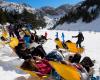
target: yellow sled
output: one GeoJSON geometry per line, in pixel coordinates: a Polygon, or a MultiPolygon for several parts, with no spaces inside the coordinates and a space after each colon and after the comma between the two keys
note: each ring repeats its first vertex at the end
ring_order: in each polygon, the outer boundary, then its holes
{"type": "Polygon", "coordinates": [[[33,78],[33,80],[42,80],[36,73],[28,70],[25,70],[19,67],[16,67],[26,73],[30,74],[33,78]]]}
{"type": "Polygon", "coordinates": [[[22,68],[17,66],[16,68],[20,69],[21,70],[26,73],[30,74],[32,76],[33,80],[47,80],[48,79],[48,75],[46,76],[41,76],[43,77],[38,76],[36,72],[34,71],[27,70],[23,69],[22,68]]]}
{"type": "Polygon", "coordinates": [[[70,65],[60,64],[62,63],[51,61],[49,61],[49,63],[57,72],[64,80],[80,80],[80,75],[76,68],[70,65]]]}
{"type": "Polygon", "coordinates": [[[64,49],[62,42],[62,40],[61,42],[58,38],[58,40],[55,40],[56,45],[60,48],[64,49]]]}
{"type": "Polygon", "coordinates": [[[76,43],[70,42],[66,42],[67,48],[68,46],[68,51],[74,53],[83,53],[84,52],[84,48],[77,48],[77,47],[76,43]]]}
{"type": "Polygon", "coordinates": [[[18,45],[19,41],[17,38],[13,37],[11,37],[11,40],[9,44],[12,49],[13,47],[13,49],[18,45]]]}

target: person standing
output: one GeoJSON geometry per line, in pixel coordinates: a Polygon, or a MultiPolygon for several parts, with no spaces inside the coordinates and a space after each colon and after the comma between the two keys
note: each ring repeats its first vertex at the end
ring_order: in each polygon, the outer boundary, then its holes
{"type": "Polygon", "coordinates": [[[62,37],[61,35],[62,39],[63,44],[65,42],[65,38],[64,40],[65,36],[63,32],[62,33],[62,37]]]}
{"type": "Polygon", "coordinates": [[[78,47],[82,48],[81,44],[84,40],[84,36],[83,36],[82,32],[78,32],[80,33],[76,36],[72,36],[72,38],[78,38],[77,43],[76,41],[77,47],[78,47]]]}
{"type": "Polygon", "coordinates": [[[47,40],[47,35],[48,35],[46,31],[45,33],[45,37],[47,40]]]}
{"type": "Polygon", "coordinates": [[[55,36],[57,40],[59,37],[58,38],[58,33],[57,31],[55,36]]]}
{"type": "Polygon", "coordinates": [[[14,32],[18,39],[20,39],[21,38],[19,33],[19,29],[17,24],[15,24],[14,28],[14,32]]]}
{"type": "Polygon", "coordinates": [[[14,27],[11,23],[8,27],[9,35],[10,37],[14,37],[13,27],[14,27]]]}

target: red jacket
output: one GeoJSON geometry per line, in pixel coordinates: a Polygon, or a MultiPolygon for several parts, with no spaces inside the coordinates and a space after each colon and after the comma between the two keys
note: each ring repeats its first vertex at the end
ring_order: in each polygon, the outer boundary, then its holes
{"type": "Polygon", "coordinates": [[[47,60],[42,60],[38,62],[36,62],[36,66],[37,66],[39,72],[43,74],[47,74],[51,72],[52,69],[47,60]]]}

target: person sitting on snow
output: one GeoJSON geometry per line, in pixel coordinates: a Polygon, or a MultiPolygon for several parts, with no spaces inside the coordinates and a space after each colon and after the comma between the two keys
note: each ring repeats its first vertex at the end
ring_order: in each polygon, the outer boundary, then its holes
{"type": "Polygon", "coordinates": [[[35,34],[33,33],[31,33],[31,44],[34,40],[35,42],[35,34]]]}
{"type": "Polygon", "coordinates": [[[32,58],[30,50],[27,48],[25,42],[24,44],[24,40],[20,41],[20,43],[18,44],[19,45],[15,47],[15,51],[16,53],[19,57],[20,58],[24,59],[25,60],[32,58]]]}
{"type": "Polygon", "coordinates": [[[63,61],[64,60],[63,57],[60,52],[56,51],[52,51],[49,53],[48,54],[46,57],[46,59],[51,60],[63,61]]]}
{"type": "Polygon", "coordinates": [[[44,59],[42,59],[38,56],[34,56],[33,58],[27,60],[22,64],[21,68],[28,70],[34,71],[40,76],[44,76],[51,73],[52,69],[52,68],[49,63],[48,60],[44,59]]]}
{"type": "Polygon", "coordinates": [[[29,48],[31,40],[31,37],[29,35],[25,34],[23,38],[27,48],[29,48]]]}
{"type": "Polygon", "coordinates": [[[88,56],[84,57],[82,61],[80,63],[86,70],[88,73],[92,73],[90,72],[93,71],[93,68],[92,68],[94,65],[93,61],[89,58],[91,57],[86,57],[88,56]]]}
{"type": "Polygon", "coordinates": [[[4,38],[2,35],[1,38],[2,41],[7,41],[7,38],[4,38]]]}
{"type": "Polygon", "coordinates": [[[75,68],[80,72],[81,76],[81,80],[89,80],[88,77],[89,79],[89,75],[93,74],[93,68],[92,68],[94,65],[92,61],[89,57],[84,57],[82,61],[80,63],[81,57],[81,55],[77,53],[78,54],[76,54],[72,57],[71,57],[70,61],[75,68]]]}
{"type": "Polygon", "coordinates": [[[42,45],[39,44],[34,41],[32,42],[31,43],[29,49],[31,50],[32,54],[32,55],[39,56],[43,58],[47,55],[46,54],[45,50],[44,50],[42,45]]]}
{"type": "Polygon", "coordinates": [[[78,53],[76,53],[73,57],[71,61],[71,63],[77,63],[78,64],[79,63],[81,59],[81,55],[78,53]]]}
{"type": "Polygon", "coordinates": [[[45,58],[50,61],[57,61],[62,63],[63,64],[67,64],[65,65],[70,64],[69,62],[64,59],[64,56],[61,52],[63,51],[54,50],[52,51],[51,52],[47,54],[45,58]]]}
{"type": "Polygon", "coordinates": [[[35,32],[31,34],[31,39],[35,41],[33,42],[39,43],[39,36],[37,34],[36,30],[33,31],[35,32]]]}

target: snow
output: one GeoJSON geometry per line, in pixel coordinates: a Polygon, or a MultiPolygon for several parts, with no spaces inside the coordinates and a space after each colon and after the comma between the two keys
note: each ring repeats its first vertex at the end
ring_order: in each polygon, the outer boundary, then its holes
{"type": "Polygon", "coordinates": [[[87,10],[90,12],[93,10],[95,10],[97,7],[97,5],[95,5],[91,7],[87,10]]]}
{"type": "Polygon", "coordinates": [[[44,17],[46,24],[46,29],[50,29],[49,28],[53,27],[54,23],[55,24],[53,19],[49,18],[48,16],[44,16],[44,17]]]}
{"type": "Polygon", "coordinates": [[[21,12],[25,9],[29,11],[29,12],[34,14],[35,12],[36,14],[36,9],[34,8],[29,7],[24,5],[12,2],[1,1],[3,2],[1,4],[0,2],[0,7],[2,7],[5,11],[5,9],[9,11],[13,11],[14,10],[19,11],[19,13],[23,13],[21,12]]]}
{"type": "Polygon", "coordinates": [[[75,23],[69,23],[71,24],[65,23],[61,25],[56,26],[56,30],[62,30],[75,31],[89,31],[100,32],[100,25],[99,27],[100,23],[100,15],[97,19],[89,23],[82,22],[81,18],[80,20],[79,20],[75,23]]]}
{"type": "MultiPolygon", "coordinates": [[[[85,47],[85,51],[82,55],[83,57],[88,56],[93,60],[96,60],[95,67],[94,65],[95,71],[95,76],[99,75],[98,76],[100,75],[99,71],[100,67],[100,53],[99,55],[100,51],[100,48],[99,50],[100,46],[100,45],[96,45],[99,44],[100,40],[100,32],[95,32],[83,31],[83,34],[85,38],[85,41],[81,44],[85,47]]],[[[74,42],[78,41],[76,40],[78,39],[72,38],[73,35],[77,35],[78,33],[78,31],[68,31],[56,30],[50,31],[52,30],[46,32],[48,32],[48,38],[51,38],[53,40],[50,40],[46,43],[44,45],[45,48],[44,48],[46,51],[48,53],[54,49],[55,49],[55,45],[56,45],[54,42],[54,40],[56,32],[58,32],[60,36],[59,37],[61,40],[61,33],[64,32],[65,36],[65,40],[70,40],[74,42]]],[[[43,30],[39,31],[38,35],[39,34],[44,34],[44,32],[46,31],[43,30]]]]}
{"type": "MultiPolygon", "coordinates": [[[[100,76],[100,48],[99,50],[100,46],[99,44],[100,42],[100,17],[99,17],[95,20],[90,23],[81,22],[83,21],[81,19],[79,20],[75,23],[69,23],[71,24],[65,23],[61,25],[58,25],[55,30],[46,30],[53,27],[56,22],[57,21],[63,16],[65,15],[60,14],[62,15],[53,16],[49,16],[51,15],[44,16],[44,18],[47,24],[45,29],[39,30],[37,30],[37,34],[39,35],[43,34],[44,36],[45,32],[45,30],[48,34],[48,39],[49,39],[46,43],[45,42],[43,46],[47,54],[56,48],[56,45],[54,41],[56,32],[60,33],[59,34],[59,37],[62,41],[61,36],[62,32],[64,32],[65,36],[65,40],[72,40],[70,41],[75,42],[78,40],[75,38],[73,38],[71,37],[77,35],[79,31],[82,31],[85,38],[84,42],[81,44],[84,46],[85,50],[83,54],[82,53],[82,58],[86,57],[84,56],[89,56],[92,60],[96,60],[95,67],[94,65],[95,72],[94,76],[100,76]]],[[[27,78],[31,75],[25,73],[22,71],[16,68],[16,66],[20,66],[23,62],[24,61],[23,59],[19,59],[17,56],[8,45],[3,46],[0,42],[0,80],[14,80],[18,77],[23,76],[26,78],[27,78]]],[[[37,12],[36,11],[35,9],[30,7],[25,7],[24,5],[16,4],[18,3],[3,2],[2,5],[0,4],[1,7],[5,8],[9,8],[9,10],[16,9],[18,9],[20,13],[25,8],[29,11],[33,13],[37,12]]],[[[90,8],[89,7],[89,11],[90,13],[91,9],[94,9],[98,6],[94,6],[90,8]]],[[[68,53],[64,53],[64,55],[70,54],[69,51],[68,53]]],[[[8,23],[5,26],[10,24],[8,23]]],[[[2,26],[1,23],[0,26],[2,26]]]]}
{"type": "Polygon", "coordinates": [[[58,14],[60,15],[49,16],[51,15],[44,16],[45,22],[46,22],[46,26],[45,29],[49,29],[53,27],[56,23],[56,22],[60,20],[60,18],[64,16],[64,14],[58,14]]]}
{"type": "MultiPolygon", "coordinates": [[[[19,59],[15,54],[10,48],[7,44],[4,48],[0,48],[0,74],[1,80],[14,80],[18,77],[21,76],[25,76],[27,79],[29,76],[29,74],[25,74],[25,73],[17,69],[16,66],[20,66],[22,64],[23,60],[19,59]]],[[[89,56],[92,60],[96,60],[95,67],[94,65],[95,71],[95,76],[99,76],[100,75],[99,71],[100,65],[100,48],[99,50],[100,46],[99,44],[100,40],[100,32],[95,32],[83,31],[83,34],[85,38],[84,42],[81,44],[85,47],[85,51],[82,55],[83,57],[85,56],[89,56]]],[[[56,32],[60,33],[59,34],[59,38],[61,39],[61,33],[64,32],[65,36],[65,40],[70,40],[74,42],[78,41],[77,40],[76,38],[72,38],[73,35],[77,35],[78,33],[78,31],[71,31],[55,30],[41,30],[37,31],[37,34],[39,35],[43,34],[44,36],[45,31],[47,31],[49,40],[43,45],[44,49],[45,49],[46,53],[48,53],[55,49],[56,48],[55,45],[56,45],[54,41],[56,32]]],[[[69,53],[65,53],[66,56],[69,53]]]]}
{"type": "Polygon", "coordinates": [[[20,70],[19,71],[16,67],[21,65],[23,61],[23,60],[18,59],[17,55],[16,57],[15,55],[12,50],[11,50],[9,46],[5,46],[4,48],[0,48],[0,78],[1,76],[0,80],[15,80],[17,77],[22,76],[26,77],[26,78],[31,75],[27,74],[26,74],[20,70]]]}

